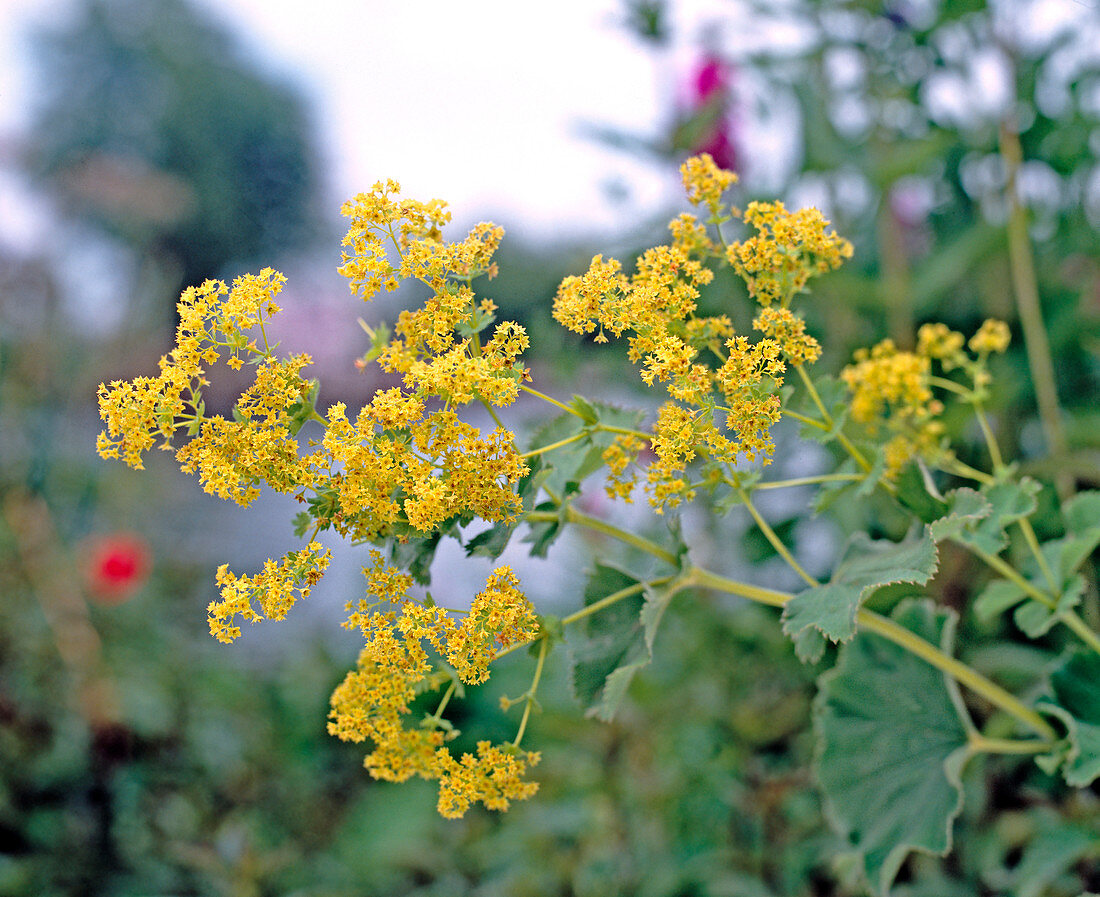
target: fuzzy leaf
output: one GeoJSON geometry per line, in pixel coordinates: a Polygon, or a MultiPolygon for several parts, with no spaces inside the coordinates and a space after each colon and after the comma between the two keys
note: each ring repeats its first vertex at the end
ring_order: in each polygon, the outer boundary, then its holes
{"type": "Polygon", "coordinates": [[[949,493],[946,513],[928,525],[933,539],[938,542],[950,538],[957,538],[968,530],[972,530],[982,519],[989,517],[993,510],[992,504],[980,492],[964,487],[949,493]]]}
{"type": "Polygon", "coordinates": [[[981,493],[990,504],[992,511],[977,522],[967,526],[951,537],[964,544],[973,546],[993,555],[999,554],[1009,543],[1005,530],[1010,524],[1028,516],[1036,510],[1037,496],[1041,489],[1040,484],[1026,476],[1017,482],[1007,481],[982,487],[981,493]]]}
{"type": "MultiPolygon", "coordinates": [[[[796,641],[796,650],[805,645],[799,638],[802,631],[812,626],[833,642],[847,642],[855,633],[855,619],[860,605],[879,587],[893,583],[926,584],[936,572],[938,557],[935,544],[926,531],[899,543],[871,539],[861,532],[852,538],[844,557],[829,583],[805,590],[788,602],[783,611],[783,631],[796,641]]],[[[803,660],[810,660],[813,656],[800,654],[803,660]]]]}
{"type": "Polygon", "coordinates": [[[1065,615],[1078,605],[1085,591],[1086,585],[1083,577],[1077,576],[1063,588],[1055,607],[1051,608],[1031,598],[1016,608],[1013,618],[1017,626],[1030,638],[1038,638],[1046,633],[1065,615]]]}
{"type": "Polygon", "coordinates": [[[1041,897],[1060,876],[1069,870],[1080,860],[1095,850],[1100,840],[1095,830],[1059,820],[1043,826],[1042,830],[1028,843],[1012,876],[1018,883],[1012,892],[1013,897],[1041,897]]]}
{"type": "Polygon", "coordinates": [[[989,621],[1020,602],[1027,596],[1023,588],[1008,580],[995,580],[988,585],[974,602],[973,607],[976,616],[984,622],[989,621]]]}
{"type": "Polygon", "coordinates": [[[930,523],[946,515],[949,510],[949,505],[935,490],[925,469],[917,463],[909,463],[899,474],[896,481],[897,490],[896,495],[898,501],[914,512],[923,523],[930,523]]]}
{"type": "Polygon", "coordinates": [[[1038,759],[1039,764],[1051,774],[1060,769],[1065,782],[1075,787],[1086,787],[1100,776],[1100,654],[1081,651],[1071,654],[1051,676],[1052,700],[1040,702],[1036,709],[1055,717],[1065,726],[1067,733],[1054,752],[1038,759]]]}
{"type": "MultiPolygon", "coordinates": [[[[613,718],[635,673],[649,663],[650,656],[640,615],[646,600],[640,588],[638,593],[625,598],[590,616],[576,634],[569,637],[572,660],[572,684],[575,697],[588,714],[609,722],[613,718]]],[[[640,581],[629,574],[610,566],[597,563],[586,582],[584,597],[586,607],[621,590],[637,586],[640,581]]]]}
{"type": "MultiPolygon", "coordinates": [[[[862,634],[842,649],[836,667],[820,677],[813,722],[819,740],[816,767],[831,824],[860,855],[874,894],[886,895],[906,856],[914,849],[942,856],[950,850],[952,824],[961,809],[963,796],[959,775],[968,755],[966,729],[960,720],[955,697],[942,673],[893,643],[870,634],[862,634]]],[[[946,651],[951,650],[957,616],[951,611],[937,610],[931,601],[905,601],[894,611],[893,620],[946,651]]]]}

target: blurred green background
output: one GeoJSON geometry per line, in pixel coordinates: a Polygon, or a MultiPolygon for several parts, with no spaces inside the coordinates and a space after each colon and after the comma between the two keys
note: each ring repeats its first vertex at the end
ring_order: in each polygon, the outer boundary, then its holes
{"type": "MultiPolygon", "coordinates": [[[[239,37],[184,0],[82,0],[61,24],[33,31],[26,47],[36,89],[26,129],[3,140],[4,183],[44,202],[49,222],[38,241],[0,241],[0,895],[651,895],[655,897],[862,894],[814,792],[808,719],[815,670],[798,664],[769,612],[697,596],[677,604],[652,666],[635,682],[626,711],[610,726],[581,718],[571,701],[563,657],[554,656],[528,744],[543,753],[540,795],[503,816],[475,808],[459,823],[438,818],[430,786],[375,784],[361,768],[362,749],[324,735],[328,695],[355,659],[356,640],[335,626],[344,602],[361,594],[356,549],[296,613],[228,650],[207,637],[204,616],[218,562],[244,569],[292,546],[291,503],[268,502],[246,512],[209,499],[159,454],[141,474],[94,456],[96,383],[149,371],[171,342],[174,297],[184,285],[272,264],[299,276],[280,333],[287,348],[314,352],[327,401],[363,402],[377,384],[351,365],[365,349],[354,321],[363,311],[332,288],[340,229],[325,172],[326,147],[306,93],[240,49],[239,37]]],[[[668,80],[665,106],[644,131],[623,126],[615,110],[575,128],[591,148],[667,184],[687,153],[709,149],[742,173],[741,196],[821,205],[856,246],[855,260],[820,285],[803,310],[835,368],[858,346],[889,336],[908,347],[919,324],[938,319],[969,334],[989,315],[1012,322],[1015,344],[998,369],[994,410],[1001,442],[1032,472],[1070,471],[1080,486],[1100,487],[1100,32],[1093,4],[1066,2],[716,2],[684,26],[685,3],[638,0],[614,4],[607,25],[668,80]],[[1030,384],[1008,250],[1012,220],[1025,221],[1062,410],[1063,444],[1051,451],[1030,384]]],[[[1069,897],[1100,888],[1100,870],[1071,849],[1039,852],[1062,816],[1097,826],[1097,794],[1067,795],[1023,760],[971,768],[975,797],[956,827],[957,851],[949,860],[911,858],[895,892],[913,897],[1012,893],[1069,897]],[[1022,868],[1046,861],[1035,885],[1017,891],[1022,868]]],[[[623,356],[576,340],[549,319],[556,284],[601,251],[628,258],[657,241],[677,206],[663,199],[613,233],[506,240],[489,295],[532,332],[531,368],[546,391],[651,404],[622,383],[623,356]]],[[[694,551],[770,585],[780,581],[769,547],[737,527],[689,516],[694,551]]],[[[525,690],[530,669],[514,656],[459,708],[455,723],[479,737],[508,736],[496,697],[525,690]]],[[[816,573],[829,571],[838,523],[808,519],[805,500],[770,506],[773,522],[816,573]]],[[[572,541],[531,571],[544,610],[578,607],[586,546],[572,541]]],[[[1041,646],[972,661],[1027,686],[1047,662],[1041,646]]],[[[719,277],[702,301],[747,329],[750,313],[739,285],[719,277]]],[[[962,610],[973,589],[974,569],[948,556],[937,596],[962,610]]],[[[842,526],[889,527],[872,505],[845,508],[842,526]]],[[[780,435],[780,468],[822,464],[780,435]]],[[[626,174],[595,201],[613,206],[639,187],[626,174]]],[[[984,464],[975,436],[957,424],[965,459],[984,464]]],[[[539,40],[536,28],[492,35],[500,43],[539,40]]],[[[484,575],[447,572],[457,593],[484,575]]],[[[599,482],[589,482],[587,501],[608,513],[599,482]]]]}

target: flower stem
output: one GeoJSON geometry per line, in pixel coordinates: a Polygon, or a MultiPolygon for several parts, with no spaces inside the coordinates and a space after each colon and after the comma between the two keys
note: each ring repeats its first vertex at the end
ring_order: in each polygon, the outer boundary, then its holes
{"type": "Polygon", "coordinates": [[[553,398],[525,385],[520,384],[519,389],[558,407],[567,412],[579,418],[584,419],[584,416],[572,408],[553,398]]]}
{"type": "Polygon", "coordinates": [[[525,696],[525,706],[517,734],[512,743],[514,747],[518,748],[525,732],[542,674],[549,643],[549,639],[543,636],[540,641],[540,647],[536,667],[531,685],[525,696]]]}
{"type": "Polygon", "coordinates": [[[729,483],[737,490],[739,496],[762,533],[775,550],[802,579],[812,588],[821,584],[807,573],[797,560],[756,508],[747,492],[733,481],[729,483]]]}
{"type": "Polygon", "coordinates": [[[856,482],[865,478],[860,474],[836,473],[781,480],[758,482],[751,487],[753,491],[783,488],[817,484],[828,482],[856,482]]]}
{"type": "MultiPolygon", "coordinates": [[[[1017,188],[1017,176],[1022,163],[1022,150],[1018,137],[1006,121],[1000,129],[1000,150],[1007,169],[1006,194],[1009,206],[1009,215],[1007,224],[1010,271],[1019,316],[1025,339],[1025,346],[1040,416],[1049,451],[1056,458],[1066,454],[1066,441],[1062,423],[1051,351],[1042,315],[1032,250],[1027,231],[1026,213],[1019,199],[1017,188]]],[[[1059,473],[1055,479],[1058,494],[1064,501],[1073,494],[1072,478],[1067,473],[1059,473]]]]}
{"type": "Polygon", "coordinates": [[[1047,740],[1019,740],[996,738],[989,738],[979,733],[972,733],[968,740],[968,745],[972,753],[984,753],[1008,755],[1022,755],[1043,753],[1052,749],[1054,742],[1047,740]]]}
{"type": "Polygon", "coordinates": [[[585,430],[571,436],[545,446],[525,452],[519,455],[520,458],[526,458],[545,453],[580,440],[584,438],[589,434],[585,430]]]}

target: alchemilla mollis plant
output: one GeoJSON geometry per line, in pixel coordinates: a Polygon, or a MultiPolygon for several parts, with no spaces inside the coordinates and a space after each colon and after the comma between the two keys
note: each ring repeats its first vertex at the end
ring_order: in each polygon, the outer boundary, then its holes
{"type": "Polygon", "coordinates": [[[773,607],[798,656],[809,663],[836,657],[820,678],[814,716],[818,775],[830,820],[858,856],[872,892],[886,894],[910,851],[946,854],[963,800],[963,768],[978,755],[1024,756],[1072,789],[1087,789],[1100,775],[1100,638],[1084,617],[1097,585],[1090,558],[1100,541],[1100,493],[1061,489],[1059,533],[1041,539],[1031,521],[1048,488],[1002,456],[986,408],[994,387],[989,360],[1009,346],[1009,326],[990,319],[971,335],[927,323],[911,352],[887,340],[858,353],[837,377],[810,373],[822,350],[799,313],[813,279],[841,265],[853,249],[813,208],[792,212],[776,201],[733,208],[723,198],[736,179],[703,154],[681,168],[688,199],[698,210],[671,221],[669,242],[645,251],[628,274],[616,260],[596,256],[586,272],[561,283],[552,311],[558,323],[599,343],[622,340],[643,382],[662,396],[655,415],[610,407],[593,396],[553,397],[537,390],[523,361],[529,338],[519,323],[496,321],[494,303],[476,292],[474,281],[493,276],[502,229],[481,223],[459,242],[445,240],[446,205],[402,198],[397,183],[383,182],[343,206],[350,224],[341,272],[364,300],[412,279],[431,291],[424,306],[366,330],[371,345],[361,364],[375,363],[403,385],[379,391],[363,408],[317,407],[319,383],[304,376],[308,355],[278,356],[265,334],[285,278],[274,270],[191,288],[181,296],[176,345],[155,375],[101,386],[99,454],[141,469],[143,454],[160,443],[212,493],[247,507],[265,484],[302,502],[295,524],[304,546],[250,574],[219,567],[207,618],[214,638],[231,643],[246,624],[282,619],[323,575],[331,557],[316,535],[329,530],[369,550],[365,597],[348,602],[346,626],[364,637],[359,661],[331,696],[330,733],[369,746],[364,765],[374,778],[400,782],[416,776],[438,782],[440,814],[459,817],[476,801],[499,811],[535,795],[538,753],[524,746],[547,656],[566,646],[576,698],[591,716],[611,720],[636,674],[650,662],[661,619],[674,600],[712,589],[773,607]],[[412,595],[414,583],[428,583],[434,550],[444,536],[462,541],[467,554],[497,558],[519,533],[540,556],[568,526],[595,531],[651,559],[645,569],[600,557],[589,575],[580,609],[562,618],[538,613],[511,567],[498,566],[466,609],[448,609],[412,595]],[[1054,640],[1060,653],[1040,686],[1019,695],[955,656],[957,613],[921,592],[935,577],[943,544],[952,542],[988,567],[989,582],[968,608],[995,638],[1003,614],[1028,638],[1054,640]],[[826,583],[811,576],[757,508],[758,492],[814,485],[819,506],[883,494],[911,526],[899,541],[853,532],[826,583]],[[696,562],[676,520],[688,502],[721,516],[742,510],[805,585],[793,594],[741,582],[696,562]],[[446,711],[471,687],[486,684],[494,661],[523,647],[532,655],[531,687],[500,705],[519,714],[514,738],[458,755],[446,711]],[[835,447],[839,463],[831,473],[785,480],[768,477],[773,427],[785,417],[799,422],[802,437],[835,447]],[[581,481],[602,470],[609,496],[627,503],[643,496],[664,522],[659,537],[625,529],[577,507],[581,481]],[[736,333],[728,315],[700,315],[696,300],[721,265],[733,268],[755,303],[751,333],[736,333]],[[256,372],[228,419],[205,412],[206,372],[220,359],[256,372]],[[988,462],[982,469],[963,462],[946,437],[945,416],[963,410],[982,437],[988,462]],[[525,441],[507,426],[508,409],[522,392],[547,403],[547,420],[525,441]],[[900,584],[908,594],[884,614],[866,606],[875,593],[900,584]],[[470,406],[484,407],[497,426],[487,433],[462,418],[470,406]],[[435,712],[412,719],[413,700],[437,692],[435,712]],[[310,420],[321,426],[321,436],[299,436],[310,420]]]}

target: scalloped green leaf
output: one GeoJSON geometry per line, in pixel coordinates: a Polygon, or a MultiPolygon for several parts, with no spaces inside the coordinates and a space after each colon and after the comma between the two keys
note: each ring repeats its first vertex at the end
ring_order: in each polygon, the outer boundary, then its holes
{"type": "Polygon", "coordinates": [[[977,525],[983,519],[989,517],[993,510],[992,504],[978,491],[964,487],[949,493],[946,514],[928,524],[933,539],[938,542],[950,538],[955,538],[977,525]]]}
{"type": "Polygon", "coordinates": [[[896,480],[896,497],[899,502],[914,512],[923,523],[930,523],[946,515],[950,509],[948,504],[936,489],[926,468],[922,465],[912,461],[903,468],[896,480]]]}
{"type": "Polygon", "coordinates": [[[922,585],[928,582],[936,572],[938,560],[936,545],[926,530],[899,543],[873,539],[862,533],[856,534],[850,541],[844,557],[834,573],[830,582],[801,592],[786,604],[782,618],[783,631],[795,641],[796,649],[803,661],[821,659],[815,643],[808,643],[800,637],[805,628],[813,628],[833,642],[846,642],[854,636],[856,615],[861,604],[879,587],[895,583],[912,583],[922,585]],[[812,653],[802,654],[808,647],[812,653]]]}
{"type": "Polygon", "coordinates": [[[1092,490],[1079,493],[1067,502],[1062,509],[1068,532],[1078,536],[1083,536],[1096,529],[1100,528],[1100,491],[1092,490]]]}
{"type": "MultiPolygon", "coordinates": [[[[568,639],[572,659],[571,678],[574,695],[587,714],[608,722],[613,718],[625,695],[633,675],[651,661],[640,616],[646,600],[640,587],[637,594],[629,596],[588,617],[568,639]]],[[[586,607],[617,592],[639,586],[641,580],[617,568],[597,563],[585,582],[584,601],[586,607]]]]}
{"type": "Polygon", "coordinates": [[[1066,729],[1066,735],[1052,753],[1038,759],[1039,764],[1050,773],[1059,771],[1068,784],[1075,787],[1086,787],[1100,776],[1100,655],[1091,652],[1079,651],[1069,655],[1060,667],[1053,672],[1050,681],[1053,699],[1040,702],[1037,709],[1058,719],[1066,729]]]}
{"type": "Polygon", "coordinates": [[[1030,638],[1038,638],[1047,632],[1068,613],[1079,605],[1086,588],[1085,580],[1078,575],[1065,586],[1053,608],[1032,599],[1028,600],[1016,608],[1013,618],[1017,626],[1030,638]]]}
{"type": "Polygon", "coordinates": [[[974,611],[979,620],[987,622],[1019,603],[1026,597],[1026,593],[1022,587],[1008,580],[995,580],[989,584],[975,600],[973,606],[974,611]]]}
{"type": "Polygon", "coordinates": [[[1032,514],[1037,506],[1037,496],[1041,489],[1040,483],[1024,476],[1018,481],[1005,481],[982,487],[981,493],[991,506],[990,513],[977,522],[967,526],[951,537],[964,544],[973,546],[989,554],[997,555],[1008,545],[1008,538],[1005,531],[1009,525],[1032,514]]]}
{"type": "MultiPolygon", "coordinates": [[[[841,649],[836,668],[819,677],[819,693],[814,705],[814,725],[818,740],[816,773],[825,795],[827,816],[835,829],[860,856],[873,893],[886,896],[906,856],[914,850],[942,856],[952,848],[952,824],[962,808],[961,770],[968,756],[966,727],[960,719],[954,687],[941,672],[900,647],[873,634],[861,634],[841,649]]],[[[903,601],[891,616],[899,624],[950,653],[957,617],[952,611],[937,609],[930,600],[903,601]]]]}
{"type": "Polygon", "coordinates": [[[1042,897],[1061,875],[1072,868],[1078,861],[1092,853],[1100,842],[1100,835],[1090,827],[1072,824],[1062,820],[1044,820],[1040,830],[1024,849],[1018,865],[1012,870],[1012,879],[1017,883],[1012,891],[1013,897],[1042,897]]]}

